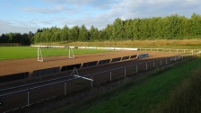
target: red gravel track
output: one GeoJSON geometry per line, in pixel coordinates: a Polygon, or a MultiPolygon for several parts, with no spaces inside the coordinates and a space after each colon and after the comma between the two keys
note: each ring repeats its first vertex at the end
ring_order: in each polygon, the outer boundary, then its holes
{"type": "MultiPolygon", "coordinates": [[[[71,59],[67,58],[67,56],[55,57],[50,57],[47,59],[43,59],[47,61],[43,62],[38,62],[36,58],[25,59],[9,60],[0,61],[0,76],[17,73],[24,72],[32,72],[35,70],[53,67],[68,65],[81,63],[99,60],[110,59],[118,57],[141,54],[145,53],[149,53],[150,57],[144,59],[136,60],[130,60],[124,62],[98,66],[94,66],[90,68],[82,69],[78,70],[81,75],[97,72],[101,72],[104,71],[108,69],[120,67],[130,64],[142,62],[144,60],[155,59],[163,57],[168,57],[172,56],[177,55],[176,53],[160,52],[152,52],[132,51],[113,51],[115,52],[101,53],[95,54],[79,55],[75,57],[77,58],[71,59]]],[[[38,88],[38,89],[31,90],[30,95],[31,99],[30,100],[31,103],[39,100],[44,98],[53,97],[56,95],[60,95],[63,94],[64,90],[63,91],[64,84],[62,83],[56,85],[38,88]]],[[[0,98],[0,101],[2,101],[4,105],[2,108],[0,106],[0,112],[3,111],[9,110],[19,106],[23,106],[27,104],[27,92],[21,92],[23,93],[18,93],[14,95],[10,95],[0,98]],[[16,103],[20,104],[18,105],[14,104],[16,103]]],[[[87,81],[82,79],[77,79],[73,81],[67,83],[68,88],[68,92],[69,94],[73,92],[78,91],[85,88],[90,87],[91,83],[87,81]]],[[[105,73],[99,76],[94,76],[94,81],[95,79],[94,85],[96,85],[100,84],[109,79],[109,73],[105,73]]],[[[111,76],[114,78],[118,78],[116,77],[121,76],[124,71],[124,70],[120,69],[122,70],[113,71],[113,75],[111,76]]],[[[5,84],[0,87],[4,87],[4,88],[13,86],[17,86],[17,84],[26,84],[26,82],[17,82],[13,82],[13,84],[5,84]]],[[[133,68],[127,69],[128,73],[133,70],[133,68]]],[[[61,72],[58,76],[64,76],[61,72]]],[[[139,66],[139,69],[144,68],[139,66]]],[[[33,85],[29,87],[29,88],[33,87],[33,85]]],[[[28,87],[22,88],[24,89],[28,87]]],[[[30,80],[29,83],[31,83],[30,80]]],[[[69,74],[64,74],[67,75],[69,74]]],[[[36,81],[31,81],[34,82],[36,81]]],[[[36,84],[39,85],[41,84],[36,84]]]]}
{"type": "Polygon", "coordinates": [[[6,75],[23,72],[33,72],[33,70],[35,70],[47,68],[61,66],[74,64],[86,62],[98,60],[109,59],[117,57],[140,54],[145,53],[149,53],[150,55],[149,59],[150,58],[157,58],[171,56],[176,55],[175,53],[161,52],[151,52],[133,51],[113,51],[115,52],[101,53],[96,54],[92,54],[78,55],[74,57],[76,58],[70,59],[66,56],[52,57],[44,58],[45,62],[38,62],[36,58],[21,59],[11,60],[6,60],[0,61],[0,76],[6,75]]]}

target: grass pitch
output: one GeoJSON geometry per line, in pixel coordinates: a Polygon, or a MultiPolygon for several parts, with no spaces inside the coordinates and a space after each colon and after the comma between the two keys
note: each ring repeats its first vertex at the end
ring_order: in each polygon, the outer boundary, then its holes
{"type": "MultiPolygon", "coordinates": [[[[39,48],[27,47],[0,47],[0,60],[9,60],[14,59],[31,58],[36,58],[37,56],[37,49],[39,48]]],[[[60,48],[43,48],[41,49],[42,51],[43,57],[54,56],[66,56],[64,55],[68,56],[69,52],[68,54],[68,49],[60,48]]],[[[73,49],[75,55],[86,54],[91,54],[100,53],[109,52],[106,50],[85,50],[87,49],[81,50],[77,49],[73,49]]]]}

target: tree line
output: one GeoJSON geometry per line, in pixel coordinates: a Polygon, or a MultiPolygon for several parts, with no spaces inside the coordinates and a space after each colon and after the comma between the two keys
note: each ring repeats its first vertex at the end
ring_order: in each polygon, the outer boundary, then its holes
{"type": "Polygon", "coordinates": [[[176,14],[174,15],[163,17],[144,18],[140,19],[140,18],[126,20],[122,20],[119,18],[115,19],[114,23],[110,25],[107,25],[106,29],[99,30],[93,26],[92,25],[90,29],[86,29],[85,25],[80,26],[82,27],[76,26],[69,28],[66,25],[62,28],[53,27],[51,28],[45,28],[37,31],[37,32],[34,37],[34,42],[42,42],[75,41],[95,41],[116,40],[141,40],[168,39],[177,39],[196,38],[200,38],[201,34],[201,16],[197,14],[194,13],[190,18],[188,18],[184,16],[180,16],[176,14]]]}
{"type": "MultiPolygon", "coordinates": [[[[139,18],[124,20],[118,18],[112,23],[114,24],[108,24],[105,28],[100,30],[92,25],[88,30],[85,25],[80,26],[74,26],[70,28],[66,25],[62,28],[54,27],[48,28],[38,29],[34,36],[29,33],[25,35],[21,35],[21,37],[28,37],[30,41],[29,40],[30,43],[35,42],[35,43],[42,42],[60,42],[67,41],[65,42],[84,41],[98,41],[115,40],[119,41],[124,40],[143,40],[166,39],[182,39],[201,38],[201,15],[193,13],[191,17],[189,18],[188,18],[184,16],[180,16],[177,14],[169,16],[163,17],[143,18],[139,18]]],[[[11,42],[16,41],[14,37],[15,37],[16,33],[13,38],[9,38],[10,34],[8,34],[3,36],[3,34],[0,38],[1,43],[3,39],[6,42],[11,42]],[[6,40],[5,37],[9,37],[6,40]]],[[[22,43],[24,39],[20,39],[22,43]]]]}
{"type": "Polygon", "coordinates": [[[4,46],[5,45],[7,44],[6,43],[18,43],[13,45],[31,45],[29,44],[33,43],[34,39],[33,41],[34,35],[31,31],[28,33],[23,33],[25,34],[17,33],[12,33],[2,34],[0,37],[0,44],[1,42],[4,46]],[[4,45],[3,43],[5,43],[4,45]]]}

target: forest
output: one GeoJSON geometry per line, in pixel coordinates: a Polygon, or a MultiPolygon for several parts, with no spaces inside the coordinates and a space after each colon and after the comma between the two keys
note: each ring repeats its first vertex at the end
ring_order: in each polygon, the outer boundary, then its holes
{"type": "Polygon", "coordinates": [[[0,37],[0,43],[6,43],[15,42],[25,44],[44,42],[70,42],[81,41],[85,42],[96,41],[106,41],[110,40],[114,41],[129,40],[143,40],[176,39],[197,39],[201,38],[201,15],[193,13],[190,18],[176,14],[164,17],[141,18],[139,18],[123,20],[120,18],[114,19],[116,20],[112,23],[114,24],[109,24],[103,29],[99,29],[93,26],[87,29],[85,25],[79,26],[74,26],[70,28],[66,25],[62,28],[55,27],[38,29],[35,34],[31,32],[23,34],[23,35],[19,33],[14,33],[2,34],[0,37]]]}
{"type": "Polygon", "coordinates": [[[2,45],[6,45],[6,43],[19,43],[16,45],[31,45],[29,44],[33,43],[34,39],[32,38],[34,38],[34,34],[30,31],[29,33],[23,33],[25,34],[17,33],[12,33],[2,34],[0,37],[0,47],[2,45]]]}

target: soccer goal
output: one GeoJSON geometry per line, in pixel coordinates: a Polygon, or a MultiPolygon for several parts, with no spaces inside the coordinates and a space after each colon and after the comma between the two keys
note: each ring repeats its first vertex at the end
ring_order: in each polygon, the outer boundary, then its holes
{"type": "Polygon", "coordinates": [[[37,61],[42,62],[47,61],[60,60],[64,60],[68,58],[75,58],[73,47],[61,48],[44,47],[38,47],[37,52],[37,61]]]}
{"type": "Polygon", "coordinates": [[[43,62],[43,59],[41,47],[38,47],[37,54],[37,59],[39,62],[43,62]]]}
{"type": "Polygon", "coordinates": [[[69,52],[69,58],[75,58],[74,51],[73,52],[73,47],[69,46],[68,48],[69,52]]]}

